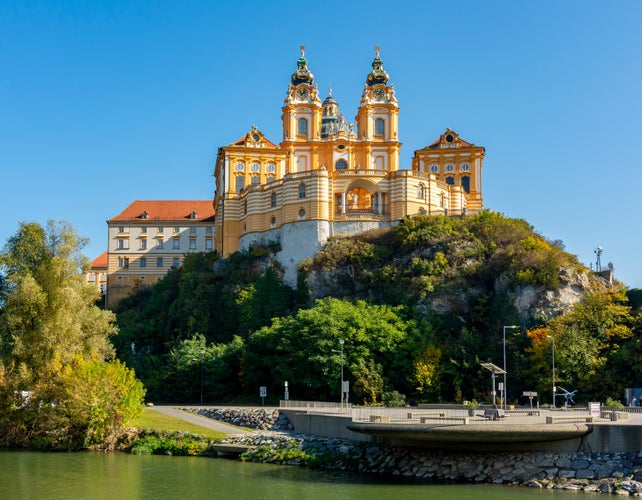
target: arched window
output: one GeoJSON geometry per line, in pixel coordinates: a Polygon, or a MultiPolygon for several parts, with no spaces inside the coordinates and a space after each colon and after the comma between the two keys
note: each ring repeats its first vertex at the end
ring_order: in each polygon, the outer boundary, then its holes
{"type": "Polygon", "coordinates": [[[384,135],[385,127],[385,122],[382,118],[377,118],[375,121],[375,135],[384,135]]]}
{"type": "Polygon", "coordinates": [[[348,166],[347,162],[343,159],[339,159],[335,164],[335,168],[336,170],[347,169],[348,167],[348,166]]]}
{"type": "Polygon", "coordinates": [[[299,186],[299,198],[302,199],[306,197],[306,187],[305,183],[301,183],[299,186]]]}
{"type": "Polygon", "coordinates": [[[298,135],[307,135],[308,128],[308,124],[307,119],[303,118],[299,118],[297,124],[297,131],[298,135]]]}
{"type": "Polygon", "coordinates": [[[276,207],[276,205],[277,197],[275,192],[274,191],[271,195],[271,207],[276,207]]]}
{"type": "Polygon", "coordinates": [[[453,176],[447,176],[445,180],[447,184],[452,185],[456,184],[455,183],[455,180],[453,176]]]}
{"type": "Polygon", "coordinates": [[[461,185],[466,193],[469,193],[470,191],[470,177],[468,176],[462,176],[461,181],[461,185]]]}
{"type": "Polygon", "coordinates": [[[384,170],[385,168],[385,158],[382,156],[379,156],[375,157],[375,169],[378,170],[384,170]]]}
{"type": "Polygon", "coordinates": [[[235,184],[236,192],[239,193],[242,191],[245,185],[245,177],[242,175],[238,175],[235,180],[235,184]]]}
{"type": "Polygon", "coordinates": [[[423,183],[420,183],[418,187],[417,194],[417,198],[422,199],[424,199],[425,193],[425,188],[423,183]]]}
{"type": "Polygon", "coordinates": [[[442,209],[445,205],[445,198],[444,193],[440,193],[439,197],[440,203],[440,207],[442,207],[442,209]]]}
{"type": "Polygon", "coordinates": [[[251,184],[253,185],[257,185],[260,184],[260,177],[258,176],[253,176],[251,180],[251,184]]]}

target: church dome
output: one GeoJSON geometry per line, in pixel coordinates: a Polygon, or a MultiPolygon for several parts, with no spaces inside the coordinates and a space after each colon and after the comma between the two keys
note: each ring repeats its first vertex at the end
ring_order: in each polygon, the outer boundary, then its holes
{"type": "Polygon", "coordinates": [[[379,55],[379,46],[376,46],[375,49],[376,53],[372,65],[372,71],[368,74],[366,82],[368,86],[373,86],[379,84],[386,85],[389,79],[389,75],[387,73],[383,68],[383,62],[379,55]]]}
{"type": "Polygon", "coordinates": [[[308,84],[312,84],[314,79],[313,74],[308,70],[307,65],[307,60],[304,54],[304,46],[301,46],[301,54],[297,62],[297,70],[292,74],[291,79],[291,83],[295,86],[303,83],[308,84]]]}

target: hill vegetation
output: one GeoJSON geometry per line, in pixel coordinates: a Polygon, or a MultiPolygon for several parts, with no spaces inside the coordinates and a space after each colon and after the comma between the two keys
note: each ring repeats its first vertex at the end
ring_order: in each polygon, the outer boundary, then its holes
{"type": "Polygon", "coordinates": [[[504,325],[519,325],[506,333],[506,357],[511,403],[525,390],[538,391],[546,403],[552,387],[550,336],[556,339],[556,384],[578,392],[578,400],[621,398],[623,388],[642,383],[640,312],[631,311],[624,288],[602,281],[564,250],[560,242],[548,242],[524,221],[486,212],[474,217],[415,216],[390,229],[331,239],[315,257],[302,263],[297,291],[284,286],[276,255],[278,248],[255,247],[222,260],[212,253],[187,256],[183,265],[153,287],[143,288],[121,304],[117,312],[120,334],[113,339],[119,358],[133,368],[146,385],[149,398],[156,401],[198,402],[202,391],[204,402],[258,401],[259,386],[266,386],[271,400],[282,398],[284,382],[288,380],[291,399],[339,401],[341,369],[351,384],[352,403],[489,400],[490,383],[479,363],[489,361],[502,366],[504,325]],[[341,339],[345,342],[343,356],[339,352],[341,339]]]}

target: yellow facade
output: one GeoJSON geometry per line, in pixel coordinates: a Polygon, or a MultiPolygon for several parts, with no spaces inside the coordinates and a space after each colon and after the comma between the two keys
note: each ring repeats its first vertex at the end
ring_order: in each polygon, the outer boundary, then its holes
{"type": "Polygon", "coordinates": [[[291,77],[282,109],[283,141],[276,146],[254,127],[235,143],[219,148],[215,168],[216,185],[215,208],[215,247],[224,257],[242,247],[244,240],[250,241],[261,235],[272,235],[289,225],[318,221],[328,227],[328,234],[318,237],[321,243],[326,236],[355,232],[355,228],[389,226],[412,214],[438,214],[457,215],[478,213],[482,208],[481,177],[484,149],[462,140],[454,131],[447,129],[438,140],[415,153],[410,168],[400,165],[400,145],[398,131],[399,105],[377,47],[371,70],[367,75],[354,124],[346,121],[331,93],[322,101],[302,48],[296,69],[291,77]]]}

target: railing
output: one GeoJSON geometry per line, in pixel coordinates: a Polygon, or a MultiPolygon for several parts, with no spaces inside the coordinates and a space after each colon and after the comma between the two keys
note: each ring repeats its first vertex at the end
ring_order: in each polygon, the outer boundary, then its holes
{"type": "Polygon", "coordinates": [[[340,176],[365,175],[385,176],[388,172],[386,170],[368,169],[343,169],[334,171],[340,176]]]}

